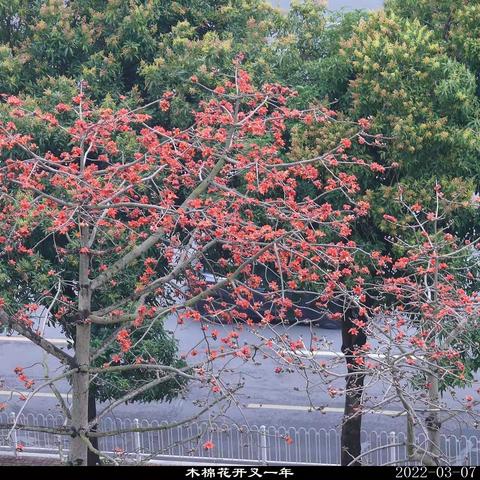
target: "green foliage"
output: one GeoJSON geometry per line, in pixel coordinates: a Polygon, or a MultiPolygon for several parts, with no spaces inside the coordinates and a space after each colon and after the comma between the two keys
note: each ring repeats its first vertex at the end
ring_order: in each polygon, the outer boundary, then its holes
{"type": "MultiPolygon", "coordinates": [[[[369,220],[357,224],[359,240],[385,248],[384,235],[392,233],[392,225],[382,220],[382,215],[392,208],[393,196],[398,195],[398,188],[401,183],[406,195],[417,196],[420,203],[426,201],[435,180],[440,180],[446,190],[454,190],[463,196],[462,201],[469,199],[478,186],[480,170],[478,159],[479,147],[477,128],[479,113],[476,76],[469,66],[453,55],[450,47],[436,31],[430,28],[427,12],[428,8],[435,10],[430,16],[440,22],[440,9],[456,2],[436,2],[438,9],[433,9],[432,2],[387,2],[387,14],[381,12],[362,17],[355,26],[345,17],[329,27],[313,18],[318,38],[330,35],[337,39],[329,52],[324,49],[322,61],[316,64],[317,74],[326,78],[321,65],[331,62],[337,65],[330,93],[320,81],[317,102],[326,96],[329,101],[337,99],[344,120],[372,116],[372,132],[384,134],[387,147],[382,150],[356,147],[359,157],[399,165],[383,175],[368,175],[357,171],[363,188],[368,190],[367,199],[373,208],[369,220]],[[343,29],[344,34],[335,37],[337,31],[343,29]]],[[[292,132],[292,158],[309,157],[334,146],[343,136],[348,136],[348,130],[336,124],[309,128],[303,127],[292,132]]],[[[470,211],[460,216],[452,213],[455,230],[468,235],[476,221],[476,212],[470,211]]],[[[306,61],[319,51],[318,45],[306,51],[308,45],[298,32],[291,41],[292,45],[302,45],[302,54],[306,61]]],[[[458,21],[453,28],[460,29],[458,21]]]]}
{"type": "Polygon", "coordinates": [[[28,1],[0,2],[0,18],[4,18],[0,25],[0,92],[30,94],[40,98],[47,78],[54,83],[61,76],[77,82],[81,79],[87,82],[94,97],[100,101],[108,95],[115,99],[120,95],[142,95],[144,101],[155,99],[167,89],[179,91],[174,108],[174,118],[183,121],[197,98],[189,99],[188,78],[194,74],[200,75],[213,67],[219,72],[230,68],[232,59],[240,52],[250,52],[253,58],[267,43],[269,19],[274,16],[272,8],[261,0],[183,0],[179,1],[165,0],[87,0],[68,2],[61,0],[28,1]]]}
{"type": "Polygon", "coordinates": [[[480,2],[469,2],[470,4],[466,5],[454,11],[453,20],[451,23],[451,29],[449,33],[449,42],[451,45],[451,49],[458,59],[469,66],[472,71],[478,73],[480,69],[480,25],[478,21],[480,14],[480,2]]]}
{"type": "Polygon", "coordinates": [[[480,26],[478,20],[480,12],[480,1],[476,0],[466,2],[462,0],[444,0],[433,2],[426,0],[387,0],[385,6],[386,12],[392,12],[404,18],[415,19],[421,24],[426,26],[445,47],[451,56],[467,66],[473,73],[478,74],[480,67],[480,26]]]}
{"type": "Polygon", "coordinates": [[[352,99],[351,114],[355,116],[373,115],[375,119],[374,128],[391,138],[387,154],[390,160],[399,162],[402,175],[429,176],[433,171],[437,175],[460,175],[467,172],[477,174],[477,154],[479,146],[477,137],[469,124],[478,113],[478,103],[475,78],[467,67],[449,57],[432,32],[416,20],[403,19],[394,15],[379,14],[360,23],[353,37],[346,42],[340,53],[351,59],[355,75],[349,91],[352,99]]]}
{"type": "Polygon", "coordinates": [[[359,11],[342,14],[328,14],[324,8],[313,0],[308,0],[302,3],[293,4],[287,15],[278,17],[275,24],[275,32],[269,54],[269,59],[276,78],[293,86],[299,93],[299,104],[304,106],[311,102],[322,100],[326,97],[333,101],[342,98],[348,87],[348,80],[351,73],[351,64],[347,59],[338,55],[341,41],[350,37],[356,25],[361,18],[367,18],[367,13],[359,11]]]}
{"type": "MultiPolygon", "coordinates": [[[[177,358],[177,343],[170,333],[166,332],[161,322],[156,322],[146,327],[141,327],[132,331],[131,337],[133,348],[124,354],[123,361],[126,365],[141,361],[146,364],[151,360],[158,364],[180,369],[184,368],[186,375],[190,373],[185,361],[177,358]]],[[[130,370],[100,374],[94,377],[91,383],[91,387],[97,400],[104,401],[122,397],[138,388],[145,386],[146,382],[157,380],[159,372],[144,370],[130,370]]],[[[187,384],[186,378],[172,374],[172,378],[165,381],[132,398],[129,402],[140,401],[144,402],[161,401],[170,401],[177,397],[184,389],[187,384]]],[[[113,344],[96,359],[94,366],[101,367],[105,363],[111,362],[111,357],[119,352],[118,345],[113,344]]],[[[95,327],[91,348],[98,348],[111,333],[111,329],[95,327]]],[[[160,375],[168,377],[171,373],[167,370],[160,375]]]]}

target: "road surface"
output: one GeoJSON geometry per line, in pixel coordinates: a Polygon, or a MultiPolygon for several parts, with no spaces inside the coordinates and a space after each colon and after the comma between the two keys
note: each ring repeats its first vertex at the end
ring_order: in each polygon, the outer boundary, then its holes
{"type": "MultiPolygon", "coordinates": [[[[297,374],[290,374],[284,370],[277,374],[275,370],[278,364],[270,359],[259,358],[257,362],[238,360],[228,366],[232,369],[222,374],[222,382],[233,383],[242,380],[245,385],[235,396],[226,413],[217,408],[197,419],[212,419],[218,423],[253,426],[284,427],[292,431],[304,429],[340,429],[344,400],[342,396],[330,397],[323,388],[312,388],[310,398],[305,392],[305,378],[297,374]],[[312,404],[316,407],[325,407],[322,411],[312,410],[312,404]]],[[[14,370],[17,365],[27,368],[27,375],[40,381],[47,370],[50,377],[62,373],[62,366],[53,358],[44,356],[41,349],[29,342],[20,341],[16,338],[0,337],[0,377],[4,382],[0,395],[0,401],[7,402],[9,411],[18,412],[25,403],[18,398],[18,391],[24,390],[17,380],[14,370]]],[[[212,395],[210,389],[192,384],[186,396],[175,400],[170,403],[133,404],[118,406],[113,413],[118,418],[137,418],[152,421],[177,421],[193,417],[199,413],[198,401],[212,395]]],[[[405,417],[397,416],[401,409],[398,404],[392,403],[365,414],[363,426],[366,431],[405,431],[405,417]]],[[[340,331],[298,326],[283,327],[282,333],[295,340],[302,338],[307,346],[312,335],[323,339],[324,348],[332,352],[339,352],[341,344],[340,331]]],[[[205,336],[198,323],[190,322],[178,326],[174,317],[166,320],[166,328],[171,330],[179,341],[180,352],[187,353],[205,336]]],[[[23,411],[27,413],[46,414],[60,412],[56,399],[50,391],[46,389],[28,402],[23,411]]],[[[452,423],[444,427],[443,432],[458,435],[477,435],[477,430],[472,424],[452,423]]],[[[209,327],[208,335],[213,328],[219,331],[219,338],[228,334],[234,327],[214,325],[209,327]]],[[[370,395],[374,398],[380,395],[385,387],[379,384],[369,386],[370,395]]],[[[45,335],[50,338],[56,338],[57,344],[62,345],[62,339],[58,331],[47,328],[45,335]]],[[[68,401],[70,387],[67,381],[60,381],[58,388],[68,401]]],[[[253,343],[258,338],[250,332],[243,332],[240,337],[242,342],[253,343]]],[[[466,394],[475,392],[479,385],[477,381],[472,387],[459,393],[459,398],[465,398],[466,394]]],[[[337,450],[339,446],[324,444],[321,448],[337,450]]],[[[230,442],[239,444],[245,440],[229,438],[230,442]]],[[[301,447],[315,450],[320,447],[305,445],[301,447]]],[[[337,381],[338,389],[343,386],[343,378],[337,381]]],[[[456,403],[451,399],[444,400],[453,407],[456,403]]],[[[339,363],[338,372],[342,372],[343,363],[339,363]]]]}

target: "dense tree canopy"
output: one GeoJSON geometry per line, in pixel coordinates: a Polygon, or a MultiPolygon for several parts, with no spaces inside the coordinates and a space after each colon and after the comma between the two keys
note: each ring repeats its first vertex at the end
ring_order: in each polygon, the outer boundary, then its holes
{"type": "Polygon", "coordinates": [[[190,109],[198,100],[186,81],[193,74],[197,74],[203,82],[222,72],[226,73],[236,53],[249,51],[257,62],[258,54],[267,43],[270,20],[273,16],[273,9],[261,0],[172,1],[160,0],[141,1],[121,0],[88,0],[69,2],[53,0],[31,2],[19,0],[18,2],[4,2],[1,8],[3,22],[0,26],[0,91],[41,96],[46,88],[55,90],[68,79],[76,84],[79,80],[87,81],[96,99],[112,98],[117,102],[120,95],[128,95],[136,100],[140,97],[146,100],[153,99],[168,89],[178,91],[172,106],[172,116],[178,124],[190,120],[190,109]]]}

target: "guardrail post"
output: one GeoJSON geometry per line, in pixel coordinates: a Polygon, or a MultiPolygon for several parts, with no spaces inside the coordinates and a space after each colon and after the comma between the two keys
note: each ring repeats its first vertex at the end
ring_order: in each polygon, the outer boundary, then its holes
{"type": "Polygon", "coordinates": [[[389,465],[394,465],[398,462],[396,451],[396,446],[397,440],[395,431],[391,431],[388,435],[388,439],[387,460],[389,465]]]}
{"type": "MultiPolygon", "coordinates": [[[[16,458],[18,456],[19,452],[17,449],[18,443],[18,439],[17,430],[13,429],[11,438],[12,440],[12,446],[13,454],[16,458]]],[[[15,425],[16,416],[15,412],[11,412],[10,415],[10,419],[13,427],[14,423],[15,425]]]]}
{"type": "MultiPolygon", "coordinates": [[[[141,436],[139,431],[135,431],[134,434],[134,450],[136,453],[136,458],[137,462],[141,462],[142,457],[141,444],[141,436]]],[[[140,428],[140,424],[138,418],[133,419],[134,427],[134,428],[138,429],[140,428]]]]}
{"type": "Polygon", "coordinates": [[[268,461],[267,440],[267,436],[266,427],[265,425],[261,425],[259,430],[260,436],[260,460],[262,464],[263,465],[267,465],[268,461]]]}
{"type": "Polygon", "coordinates": [[[65,458],[64,459],[63,449],[63,439],[61,435],[57,435],[56,438],[56,439],[58,446],[58,450],[60,461],[63,465],[65,458]]]}

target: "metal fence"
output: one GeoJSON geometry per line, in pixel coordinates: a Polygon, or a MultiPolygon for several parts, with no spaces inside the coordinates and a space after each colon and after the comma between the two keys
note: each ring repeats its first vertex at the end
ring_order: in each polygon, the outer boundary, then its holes
{"type": "MultiPolygon", "coordinates": [[[[101,431],[114,431],[118,429],[145,428],[156,428],[147,432],[132,432],[100,438],[99,450],[120,460],[131,461],[179,461],[230,464],[301,464],[338,465],[340,461],[340,434],[334,429],[298,428],[230,425],[205,422],[195,422],[172,428],[165,428],[165,423],[147,419],[105,418],[100,426],[101,431]],[[208,441],[212,442],[214,448],[206,449],[204,445],[208,441]]],[[[17,429],[8,437],[9,429],[0,429],[0,451],[21,455],[28,453],[55,454],[64,459],[68,452],[69,436],[17,429]]],[[[406,465],[405,433],[362,431],[363,463],[369,465],[406,465]]],[[[452,465],[480,465],[480,438],[473,436],[441,435],[441,449],[445,456],[445,463],[452,465]]],[[[65,419],[60,415],[22,414],[18,420],[19,424],[40,427],[57,427],[65,424],[65,419]]],[[[13,423],[16,414],[0,413],[0,424],[13,423]]],[[[426,445],[425,436],[418,435],[416,441],[419,446],[426,445]]]]}

